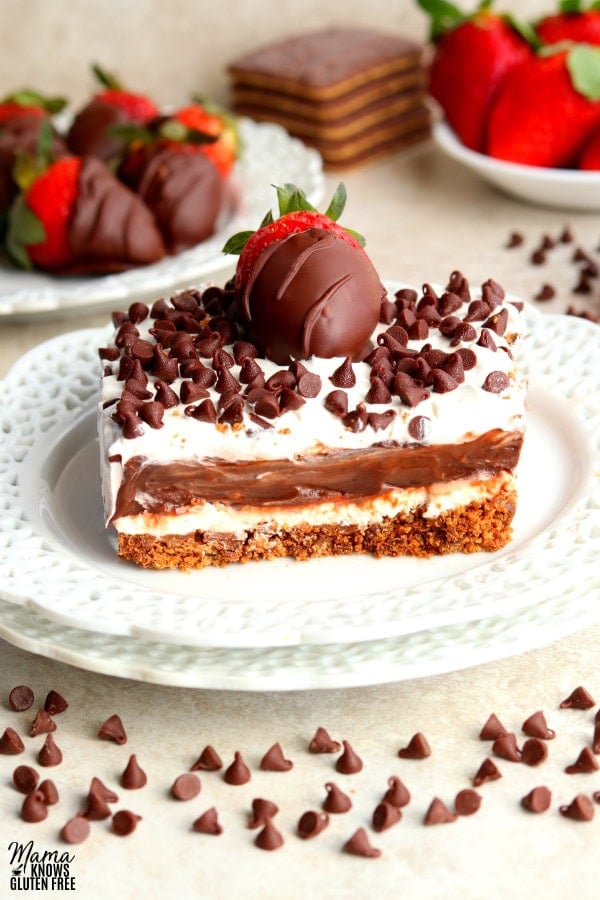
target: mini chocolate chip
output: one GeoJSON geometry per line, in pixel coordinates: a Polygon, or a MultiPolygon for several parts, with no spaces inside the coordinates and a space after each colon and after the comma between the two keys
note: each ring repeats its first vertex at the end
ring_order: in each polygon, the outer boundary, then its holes
{"type": "Polygon", "coordinates": [[[420,760],[431,756],[431,748],[426,738],[421,732],[417,732],[412,737],[406,747],[402,748],[398,751],[398,757],[405,759],[411,759],[420,760]]]}
{"type": "Polygon", "coordinates": [[[360,433],[366,428],[368,421],[368,415],[365,407],[363,403],[359,403],[355,409],[351,410],[342,417],[343,424],[351,431],[355,433],[360,433]]]}
{"type": "Polygon", "coordinates": [[[515,733],[509,732],[498,736],[492,746],[492,751],[499,757],[508,761],[517,762],[521,762],[521,750],[518,748],[515,733]]]}
{"type": "Polygon", "coordinates": [[[342,848],[343,851],[350,854],[368,858],[378,858],[381,854],[381,850],[373,847],[370,843],[366,832],[364,828],[358,828],[354,833],[344,844],[342,848]]]}
{"type": "Polygon", "coordinates": [[[314,811],[310,810],[301,815],[297,827],[297,833],[300,838],[305,839],[311,839],[317,835],[326,828],[329,823],[329,817],[327,813],[323,811],[314,811]]]}
{"type": "Polygon", "coordinates": [[[397,314],[397,308],[395,303],[387,299],[384,299],[381,304],[380,309],[379,322],[383,324],[391,324],[396,316],[397,314]]]}
{"type": "Polygon", "coordinates": [[[48,713],[44,709],[40,709],[37,713],[30,730],[30,736],[34,737],[44,733],[49,733],[55,731],[57,727],[56,724],[48,713]]]}
{"type": "Polygon", "coordinates": [[[381,832],[388,829],[398,822],[402,816],[400,809],[395,805],[383,799],[375,808],[372,815],[372,826],[374,831],[381,832]]]}
{"type": "Polygon", "coordinates": [[[181,402],[185,404],[191,404],[198,400],[208,397],[208,391],[202,385],[190,380],[181,382],[179,394],[181,402]]]}
{"type": "Polygon", "coordinates": [[[128,810],[120,810],[113,815],[112,820],[112,828],[115,833],[120,836],[127,836],[133,833],[142,817],[128,810]]]}
{"type": "Polygon", "coordinates": [[[503,776],[492,759],[486,758],[481,764],[472,780],[473,786],[477,787],[486,782],[496,780],[503,776]]]}
{"type": "Polygon", "coordinates": [[[225,770],[224,777],[225,782],[231,785],[242,785],[250,781],[251,777],[251,773],[244,761],[242,755],[239,751],[235,751],[234,755],[234,759],[230,766],[225,770]]]}
{"type": "Polygon", "coordinates": [[[461,325],[461,320],[456,316],[448,316],[443,319],[439,326],[439,330],[444,336],[451,337],[453,336],[456,328],[460,323],[461,325]]]}
{"type": "MultiPolygon", "coordinates": [[[[410,330],[417,320],[414,308],[406,306],[399,310],[394,326],[391,328],[399,328],[406,332],[410,337],[410,330]]],[[[388,334],[391,333],[391,329],[387,329],[388,334]]]]}
{"type": "Polygon", "coordinates": [[[142,322],[149,316],[149,309],[147,305],[139,301],[136,301],[131,304],[128,309],[128,316],[130,321],[135,324],[142,322]]]}
{"type": "Polygon", "coordinates": [[[589,747],[584,747],[581,751],[575,763],[567,766],[564,771],[568,774],[590,773],[599,769],[600,769],[600,764],[598,763],[589,747]]]}
{"type": "Polygon", "coordinates": [[[293,768],[293,761],[285,759],[280,743],[277,742],[270,747],[262,758],[260,764],[260,769],[267,771],[288,771],[293,768]]]}
{"type": "Polygon", "coordinates": [[[352,802],[349,796],[342,791],[335,783],[329,782],[325,784],[327,794],[321,806],[326,812],[334,814],[340,814],[348,812],[352,807],[352,802]]]}
{"type": "Polygon", "coordinates": [[[558,239],[561,243],[571,243],[573,240],[573,235],[571,230],[569,226],[565,226],[558,239]]]}
{"type": "Polygon", "coordinates": [[[191,372],[191,378],[193,382],[202,388],[206,389],[213,386],[216,382],[217,378],[217,374],[213,369],[198,362],[191,372]]]}
{"type": "Polygon", "coordinates": [[[488,303],[480,299],[481,300],[475,300],[470,303],[467,311],[467,315],[465,316],[463,321],[469,323],[475,321],[483,321],[490,315],[491,311],[490,307],[488,303]]]}
{"type": "Polygon", "coordinates": [[[423,821],[425,825],[431,825],[451,823],[457,820],[457,814],[451,812],[440,798],[434,797],[427,810],[423,821]]]}
{"type": "Polygon", "coordinates": [[[412,325],[411,324],[408,330],[409,340],[426,340],[429,335],[429,325],[425,317],[419,316],[412,325]]]}
{"type": "Polygon", "coordinates": [[[181,801],[187,801],[196,797],[201,792],[201,782],[197,775],[191,772],[180,775],[176,778],[171,787],[171,793],[174,798],[181,801]]]}
{"type": "Polygon", "coordinates": [[[48,713],[53,716],[57,715],[65,711],[69,705],[66,699],[60,694],[54,690],[50,690],[45,699],[44,706],[44,710],[48,713]]]}
{"type": "Polygon", "coordinates": [[[466,322],[463,322],[458,324],[454,330],[450,346],[456,346],[462,342],[473,341],[477,337],[477,333],[473,327],[473,326],[466,322]]]}
{"type": "Polygon", "coordinates": [[[381,413],[369,412],[367,418],[367,423],[372,427],[374,431],[384,430],[389,426],[396,416],[396,411],[392,409],[389,409],[381,413]]]}
{"type": "Polygon", "coordinates": [[[280,393],[279,398],[280,413],[282,414],[300,409],[305,404],[305,400],[296,392],[284,386],[280,393]]]}
{"type": "Polygon", "coordinates": [[[581,273],[579,280],[572,289],[572,293],[577,294],[581,294],[586,295],[592,293],[593,288],[591,283],[589,279],[585,274],[581,273]]]}
{"type": "MultiPolygon", "coordinates": [[[[410,288],[402,288],[395,292],[394,296],[396,300],[401,301],[405,301],[410,304],[416,302],[417,297],[417,293],[414,289],[410,288]]],[[[429,286],[424,285],[423,290],[425,290],[429,286]]]]}
{"type": "Polygon", "coordinates": [[[118,348],[114,347],[101,347],[97,349],[100,359],[108,361],[115,361],[119,358],[120,352],[118,348]]]}
{"type": "Polygon", "coordinates": [[[471,789],[463,789],[456,794],[454,805],[457,815],[466,816],[472,815],[479,810],[482,800],[481,796],[475,791],[471,789]]]}
{"type": "Polygon", "coordinates": [[[438,303],[438,310],[441,316],[445,319],[455,312],[462,308],[463,302],[462,298],[450,291],[446,291],[441,296],[438,303]]]}
{"type": "Polygon", "coordinates": [[[541,265],[545,264],[546,260],[546,254],[544,250],[539,248],[534,250],[530,256],[530,262],[535,265],[541,265]]]}
{"type": "Polygon", "coordinates": [[[550,807],[551,801],[551,791],[545,786],[539,786],[534,788],[526,795],[521,800],[521,806],[528,811],[537,814],[543,813],[550,807]]]}
{"type": "Polygon", "coordinates": [[[44,743],[40,749],[37,757],[39,764],[45,767],[50,767],[58,765],[62,762],[63,756],[61,751],[55,742],[52,733],[48,733],[44,743]]]}
{"type": "Polygon", "coordinates": [[[524,721],[522,725],[522,731],[530,737],[546,740],[555,738],[555,732],[548,727],[543,711],[540,710],[535,712],[524,721]]]}
{"type": "Polygon", "coordinates": [[[507,729],[502,724],[495,713],[491,713],[479,734],[479,739],[485,741],[494,741],[499,737],[507,733],[507,729]]]}
{"type": "Polygon", "coordinates": [[[240,370],[238,376],[239,381],[244,384],[249,384],[253,379],[262,374],[262,371],[255,358],[249,357],[245,357],[242,361],[240,370]]]}
{"type": "Polygon", "coordinates": [[[90,784],[89,793],[95,793],[108,803],[113,803],[118,801],[118,795],[106,786],[104,784],[99,778],[93,777],[90,784]]]}
{"type": "Polygon", "coordinates": [[[31,688],[25,685],[18,685],[11,690],[9,694],[8,701],[9,705],[12,710],[20,712],[29,709],[32,705],[34,701],[34,694],[31,688]]]}
{"type": "Polygon", "coordinates": [[[222,834],[223,829],[218,820],[218,815],[215,806],[208,809],[197,818],[195,820],[192,825],[192,829],[196,832],[204,834],[217,835],[222,834]]]}
{"type": "Polygon", "coordinates": [[[383,404],[391,402],[391,394],[385,383],[380,378],[372,376],[370,380],[370,388],[366,395],[365,399],[367,403],[376,404],[383,404]]]}
{"type": "Polygon", "coordinates": [[[111,817],[111,811],[106,800],[100,791],[91,786],[88,794],[85,808],[78,815],[92,821],[100,821],[111,817]]]}
{"type": "Polygon", "coordinates": [[[66,822],[62,828],[60,834],[63,841],[70,844],[77,844],[81,843],[87,839],[90,833],[90,826],[89,821],[81,816],[75,816],[66,822]]]}
{"type": "Polygon", "coordinates": [[[314,754],[319,753],[335,753],[341,749],[341,744],[337,741],[332,739],[327,730],[323,727],[319,726],[316,731],[308,746],[309,752],[314,754]]]}
{"type": "Polygon", "coordinates": [[[274,817],[279,811],[279,807],[272,801],[262,798],[255,798],[252,802],[252,813],[248,820],[247,827],[253,829],[263,825],[267,819],[274,817]]]}
{"type": "Polygon", "coordinates": [[[50,779],[44,779],[39,785],[38,790],[43,794],[45,801],[48,806],[57,804],[60,798],[55,783],[50,779]]]}
{"type": "Polygon", "coordinates": [[[215,385],[215,389],[218,393],[223,394],[227,392],[239,392],[241,386],[239,382],[227,367],[219,367],[217,370],[217,380],[215,385]]]}
{"type": "Polygon", "coordinates": [[[122,429],[124,439],[133,439],[141,436],[144,432],[141,418],[136,413],[126,413],[123,418],[122,429]]]}
{"type": "Polygon", "coordinates": [[[216,423],[217,419],[217,413],[213,401],[210,399],[203,399],[198,405],[186,407],[184,411],[185,415],[210,424],[216,423]]]}
{"type": "Polygon", "coordinates": [[[428,437],[431,430],[431,421],[428,417],[422,416],[414,416],[409,420],[407,428],[409,435],[416,441],[421,442],[427,440],[428,437]]]}
{"type": "Polygon", "coordinates": [[[524,241],[524,237],[521,232],[514,231],[509,234],[505,247],[511,249],[520,246],[524,241]]]}
{"type": "Polygon", "coordinates": [[[158,400],[145,402],[140,408],[139,413],[140,418],[149,425],[152,429],[159,429],[163,427],[164,407],[158,400]]]}
{"type": "Polygon", "coordinates": [[[450,392],[458,388],[460,382],[442,369],[435,368],[431,370],[430,377],[433,391],[437,393],[445,393],[450,392]]]}
{"type": "Polygon", "coordinates": [[[48,812],[44,796],[40,790],[35,790],[27,795],[24,800],[21,809],[21,817],[24,821],[32,823],[40,822],[47,818],[48,812]]]}
{"type": "Polygon", "coordinates": [[[590,709],[595,706],[595,702],[591,695],[584,686],[578,686],[572,691],[570,695],[559,704],[559,708],[564,709],[568,708],[584,710],[590,709]]]}
{"type": "Polygon", "coordinates": [[[189,771],[197,771],[201,770],[208,771],[216,771],[222,768],[223,764],[221,758],[214,748],[210,745],[206,745],[198,758],[189,771]]]}
{"type": "Polygon", "coordinates": [[[399,777],[395,776],[391,776],[388,780],[388,788],[383,797],[382,801],[390,803],[399,808],[403,807],[409,804],[411,797],[410,793],[399,777]]]}
{"type": "Polygon", "coordinates": [[[308,372],[299,377],[297,387],[298,392],[302,397],[311,398],[317,397],[321,389],[322,384],[320,376],[313,373],[308,372]]]}
{"type": "Polygon", "coordinates": [[[500,394],[510,386],[510,378],[502,371],[496,370],[489,373],[486,377],[482,386],[483,390],[487,391],[491,393],[500,394]]]}
{"type": "Polygon", "coordinates": [[[143,787],[147,784],[147,776],[145,772],[140,766],[137,760],[137,756],[133,753],[129,758],[127,765],[121,775],[120,780],[121,785],[126,789],[131,790],[139,789],[143,787]]]}
{"type": "Polygon", "coordinates": [[[19,792],[25,794],[31,793],[38,786],[39,776],[35,769],[26,765],[20,765],[15,768],[12,778],[14,785],[19,792]]]}
{"type": "Polygon", "coordinates": [[[362,770],[363,766],[363,762],[347,740],[342,740],[343,752],[336,761],[335,766],[336,771],[343,774],[355,774],[362,770]]]}
{"type": "Polygon", "coordinates": [[[166,409],[176,407],[179,403],[179,398],[175,392],[166,382],[158,380],[155,385],[155,401],[159,402],[166,409]]]}
{"type": "Polygon", "coordinates": [[[556,289],[552,285],[548,283],[544,283],[539,290],[534,296],[533,300],[540,302],[544,302],[553,299],[556,295],[556,289]]]}
{"type": "Polygon", "coordinates": [[[564,805],[559,807],[560,814],[567,818],[578,821],[591,821],[594,816],[594,808],[591,800],[585,794],[577,794],[569,805],[564,805]]]}
{"type": "Polygon", "coordinates": [[[482,327],[487,328],[495,332],[499,336],[503,336],[506,330],[508,322],[508,310],[505,308],[498,313],[491,316],[484,322],[482,327]]]}
{"type": "Polygon", "coordinates": [[[324,400],[324,405],[327,410],[340,417],[343,417],[348,412],[348,395],[342,390],[334,390],[327,395],[324,400]]]}
{"type": "Polygon", "coordinates": [[[494,352],[497,351],[497,346],[489,330],[484,328],[481,332],[480,336],[477,342],[477,345],[485,348],[490,350],[494,352]]]}
{"type": "Polygon", "coordinates": [[[521,750],[521,759],[524,764],[531,766],[536,766],[544,762],[548,754],[547,746],[541,739],[534,737],[525,741],[521,750]]]}
{"type": "Polygon", "coordinates": [[[267,393],[258,399],[255,404],[255,410],[258,415],[271,419],[279,417],[280,411],[280,406],[277,398],[274,394],[267,393]]]}
{"type": "Polygon", "coordinates": [[[179,374],[179,364],[177,358],[167,355],[163,350],[162,345],[156,345],[153,352],[153,358],[150,370],[154,377],[166,383],[170,383],[176,380],[179,374]]]}
{"type": "Polygon", "coordinates": [[[267,818],[261,830],[257,835],[254,842],[256,846],[263,850],[270,851],[276,850],[282,846],[284,842],[282,835],[273,824],[270,818],[267,818]]]}
{"type": "Polygon", "coordinates": [[[295,388],[297,380],[293,373],[288,369],[280,369],[271,375],[265,382],[265,388],[270,391],[276,391],[285,387],[293,390],[295,388]]]}
{"type": "Polygon", "coordinates": [[[109,740],[121,745],[127,743],[127,736],[123,724],[119,715],[115,714],[104,721],[98,731],[98,737],[105,740],[109,740]]]}

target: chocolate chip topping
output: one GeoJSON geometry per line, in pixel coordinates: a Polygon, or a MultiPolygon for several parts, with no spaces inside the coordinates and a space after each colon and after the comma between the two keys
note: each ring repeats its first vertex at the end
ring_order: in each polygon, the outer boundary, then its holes
{"type": "Polygon", "coordinates": [[[235,751],[233,761],[225,771],[223,778],[228,784],[237,786],[242,785],[250,781],[251,777],[251,773],[244,761],[242,755],[239,751],[235,751]]]}
{"type": "Polygon", "coordinates": [[[30,736],[33,737],[43,733],[49,733],[55,731],[57,727],[56,724],[45,709],[41,709],[37,713],[30,730],[30,736]]]}
{"type": "Polygon", "coordinates": [[[472,815],[478,811],[481,805],[482,799],[480,795],[476,791],[469,789],[463,789],[457,793],[454,803],[454,807],[457,814],[461,816],[472,815]]]}
{"type": "Polygon", "coordinates": [[[280,744],[277,742],[271,746],[262,758],[260,764],[260,769],[268,771],[275,771],[279,772],[292,770],[293,766],[293,762],[285,758],[280,744]]]}
{"type": "Polygon", "coordinates": [[[141,821],[142,817],[128,810],[120,810],[113,815],[112,820],[112,828],[115,833],[120,836],[128,836],[135,830],[139,821],[141,821]]]}
{"type": "Polygon", "coordinates": [[[372,815],[372,826],[374,831],[381,832],[388,829],[398,822],[402,816],[400,809],[395,805],[383,799],[375,808],[372,815]]]}
{"type": "Polygon", "coordinates": [[[118,802],[118,795],[110,789],[97,777],[93,777],[90,784],[89,793],[94,792],[105,801],[108,803],[113,803],[118,802]]]}
{"type": "Polygon", "coordinates": [[[34,701],[34,694],[31,688],[25,685],[18,685],[11,690],[9,694],[8,701],[10,708],[15,711],[24,711],[30,708],[34,701]]]}
{"type": "Polygon", "coordinates": [[[350,854],[370,858],[378,858],[381,854],[381,850],[373,847],[369,840],[365,829],[361,827],[357,829],[354,833],[344,844],[342,848],[343,851],[350,854]]]}
{"type": "Polygon", "coordinates": [[[280,848],[284,842],[283,837],[272,822],[270,818],[267,818],[262,828],[256,836],[254,843],[259,848],[268,851],[272,851],[280,848]]]}
{"type": "Polygon", "coordinates": [[[16,755],[24,751],[25,747],[20,737],[16,731],[8,726],[0,737],[0,754],[7,755],[16,755]]]}
{"type": "Polygon", "coordinates": [[[335,767],[336,771],[342,774],[354,774],[360,772],[363,767],[363,762],[347,740],[342,740],[343,752],[340,757],[336,760],[335,767]]]}
{"type": "Polygon", "coordinates": [[[545,740],[549,740],[555,738],[555,732],[548,727],[543,711],[540,710],[535,712],[524,721],[522,727],[523,732],[530,737],[545,740]]]}
{"type": "Polygon", "coordinates": [[[524,742],[521,751],[521,759],[524,764],[531,766],[536,766],[544,762],[548,755],[548,751],[546,743],[539,738],[530,738],[524,742]]]}
{"type": "Polygon", "coordinates": [[[180,775],[176,778],[171,788],[171,793],[174,798],[181,801],[187,801],[197,797],[201,790],[201,782],[197,775],[191,772],[180,775]]]}
{"type": "Polygon", "coordinates": [[[347,813],[352,807],[352,802],[349,796],[342,791],[335,783],[327,782],[325,788],[327,793],[322,805],[322,809],[328,813],[337,814],[347,813]]]}
{"type": "Polygon", "coordinates": [[[413,759],[418,760],[426,758],[431,755],[431,749],[427,740],[421,732],[417,732],[413,736],[406,747],[402,748],[398,751],[398,757],[405,759],[413,759]]]}
{"type": "Polygon", "coordinates": [[[39,776],[35,769],[26,765],[20,765],[15,768],[12,778],[14,785],[18,791],[24,794],[29,794],[37,787],[39,780],[39,776]]]}
{"type": "Polygon", "coordinates": [[[87,839],[90,833],[90,826],[89,821],[81,816],[75,816],[66,822],[62,828],[60,834],[63,841],[70,844],[77,844],[81,843],[87,839]]]}
{"type": "Polygon", "coordinates": [[[45,801],[48,806],[57,804],[60,798],[55,783],[50,779],[44,779],[39,785],[38,790],[43,794],[45,801]]]}
{"type": "Polygon", "coordinates": [[[91,821],[100,821],[111,817],[111,811],[106,800],[101,791],[96,788],[92,785],[88,793],[86,804],[85,808],[79,813],[80,816],[91,821]]]}
{"type": "Polygon", "coordinates": [[[46,737],[45,741],[38,753],[38,761],[41,766],[50,767],[58,765],[62,762],[63,756],[61,751],[54,741],[53,735],[50,732],[46,737]]]}
{"type": "Polygon", "coordinates": [[[297,833],[300,838],[305,839],[311,839],[317,835],[326,828],[329,823],[329,817],[326,812],[314,811],[310,810],[301,815],[297,825],[297,833]]]}
{"type": "Polygon", "coordinates": [[[130,790],[140,789],[147,784],[147,776],[145,772],[140,766],[137,760],[137,756],[133,753],[129,758],[127,765],[121,775],[120,782],[123,788],[130,790]]]}
{"type": "Polygon", "coordinates": [[[488,781],[497,780],[503,776],[492,759],[486,758],[481,764],[478,770],[472,780],[473,786],[477,787],[488,781]]]}
{"type": "Polygon", "coordinates": [[[309,752],[314,753],[335,753],[341,749],[341,744],[337,741],[332,739],[328,731],[323,727],[319,726],[309,744],[309,752]]]}
{"type": "Polygon", "coordinates": [[[521,800],[521,806],[528,811],[534,813],[539,814],[544,812],[550,807],[552,794],[550,790],[545,786],[539,786],[534,788],[526,795],[521,800]]]}
{"type": "Polygon", "coordinates": [[[513,733],[505,733],[497,737],[492,746],[493,753],[503,759],[513,762],[520,762],[522,757],[521,750],[517,747],[516,735],[513,733]]]}
{"type": "Polygon", "coordinates": [[[450,823],[457,820],[458,815],[451,812],[439,797],[434,797],[427,810],[423,821],[425,825],[432,825],[450,823]]]}
{"type": "Polygon", "coordinates": [[[252,802],[252,813],[248,821],[247,826],[250,830],[256,828],[263,824],[266,820],[275,816],[279,811],[279,807],[272,801],[262,798],[255,798],[252,802]]]}
{"type": "Polygon", "coordinates": [[[589,747],[584,747],[581,751],[575,762],[565,768],[565,773],[570,774],[590,773],[599,769],[600,769],[600,765],[589,747]]]}
{"type": "Polygon", "coordinates": [[[114,714],[107,719],[100,727],[98,733],[98,737],[105,740],[109,740],[121,745],[127,743],[127,736],[122,721],[118,715],[114,714]]]}
{"type": "Polygon", "coordinates": [[[382,800],[400,808],[410,804],[411,796],[409,791],[399,777],[395,776],[391,776],[388,780],[388,788],[383,797],[382,800]]]}
{"type": "Polygon", "coordinates": [[[195,832],[212,835],[222,835],[223,829],[218,820],[218,814],[215,807],[210,807],[197,818],[193,821],[192,828],[195,832]]]}
{"type": "Polygon", "coordinates": [[[510,386],[510,381],[508,376],[502,371],[496,370],[487,375],[482,386],[485,391],[498,394],[501,393],[510,386]]]}
{"type": "Polygon", "coordinates": [[[40,822],[47,818],[48,812],[47,805],[43,794],[40,790],[35,790],[27,795],[24,800],[21,809],[21,817],[24,821],[32,823],[40,822]]]}
{"type": "Polygon", "coordinates": [[[579,686],[572,691],[570,695],[559,704],[559,708],[564,709],[569,708],[573,709],[586,710],[593,708],[595,705],[595,701],[585,687],[579,686]]]}
{"type": "Polygon", "coordinates": [[[216,771],[222,768],[223,764],[221,758],[215,749],[211,745],[207,745],[202,751],[196,762],[192,766],[190,771],[197,771],[201,770],[210,771],[216,771]]]}
{"type": "Polygon", "coordinates": [[[491,713],[482,728],[479,734],[480,741],[494,741],[499,737],[507,733],[507,730],[498,718],[495,713],[491,713]]]}
{"type": "Polygon", "coordinates": [[[579,794],[567,805],[563,805],[559,807],[560,814],[565,817],[577,821],[591,821],[594,816],[594,809],[592,801],[585,794],[579,794]]]}

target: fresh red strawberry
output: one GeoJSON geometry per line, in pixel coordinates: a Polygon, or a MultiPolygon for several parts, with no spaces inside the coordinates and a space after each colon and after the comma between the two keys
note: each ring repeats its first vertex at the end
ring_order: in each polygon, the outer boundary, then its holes
{"type": "Polygon", "coordinates": [[[175,111],[168,121],[163,122],[160,130],[163,135],[173,134],[175,140],[204,154],[212,161],[223,178],[228,176],[239,154],[240,148],[240,141],[236,122],[233,116],[221,108],[203,101],[197,101],[175,111]],[[176,126],[177,122],[185,127],[185,131],[178,135],[176,126]],[[208,141],[202,140],[206,136],[215,139],[208,141]]]}
{"type": "Polygon", "coordinates": [[[239,256],[235,278],[235,288],[242,292],[258,258],[268,246],[292,234],[302,232],[314,227],[335,232],[339,238],[359,248],[365,243],[361,237],[337,224],[337,220],[343,211],[346,200],[346,192],[343,184],[339,185],[326,212],[321,214],[311,205],[302,191],[292,184],[286,184],[282,187],[276,187],[280,217],[274,220],[270,210],[257,231],[240,232],[229,239],[223,248],[223,252],[239,256]]]}
{"type": "Polygon", "coordinates": [[[535,166],[562,167],[573,165],[581,147],[596,125],[600,124],[600,48],[579,44],[569,49],[550,54],[534,56],[513,69],[504,78],[490,112],[487,151],[494,158],[535,166]]]}
{"type": "Polygon", "coordinates": [[[41,117],[59,112],[64,108],[66,102],[63,98],[55,97],[47,97],[33,90],[24,89],[6,96],[0,103],[0,126],[18,116],[27,115],[41,117]]]}
{"type": "Polygon", "coordinates": [[[434,44],[434,53],[429,69],[428,91],[440,105],[448,122],[464,145],[473,150],[483,151],[487,117],[491,102],[504,76],[515,66],[532,55],[532,49],[511,20],[488,11],[489,1],[484,0],[472,15],[466,15],[446,0],[418,0],[420,7],[431,16],[431,38],[434,44]]]}
{"type": "Polygon", "coordinates": [[[600,128],[597,128],[592,134],[585,144],[578,161],[578,168],[582,170],[600,171],[600,128]]]}
{"type": "Polygon", "coordinates": [[[577,43],[600,44],[600,8],[596,2],[588,9],[582,9],[581,0],[563,0],[559,5],[559,12],[545,16],[535,24],[535,30],[542,43],[546,45],[558,44],[563,41],[572,41],[577,43]]]}

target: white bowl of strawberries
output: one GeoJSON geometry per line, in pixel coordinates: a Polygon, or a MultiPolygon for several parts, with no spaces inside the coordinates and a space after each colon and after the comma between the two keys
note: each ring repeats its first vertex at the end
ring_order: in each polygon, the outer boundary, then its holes
{"type": "Polygon", "coordinates": [[[439,148],[500,189],[523,200],[554,207],[589,210],[600,210],[600,9],[557,11],[533,23],[516,23],[512,18],[491,12],[485,0],[474,14],[466,15],[443,0],[417,0],[431,16],[432,53],[428,73],[428,91],[441,110],[442,118],[434,125],[434,138],[439,148]]]}

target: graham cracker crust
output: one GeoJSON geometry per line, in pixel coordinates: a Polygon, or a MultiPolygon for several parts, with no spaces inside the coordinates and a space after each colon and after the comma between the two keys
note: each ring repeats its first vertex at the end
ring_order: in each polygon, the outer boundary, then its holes
{"type": "Polygon", "coordinates": [[[516,508],[516,490],[508,485],[492,497],[444,513],[434,518],[426,518],[419,509],[410,514],[401,514],[363,528],[333,524],[318,526],[309,525],[276,532],[253,531],[240,538],[230,534],[205,533],[200,531],[183,535],[154,536],[119,534],[118,555],[145,568],[175,568],[184,570],[287,557],[301,561],[319,557],[345,555],[354,553],[371,554],[376,557],[391,556],[427,557],[452,553],[474,553],[482,551],[496,551],[506,545],[512,536],[511,524],[516,508]]]}

